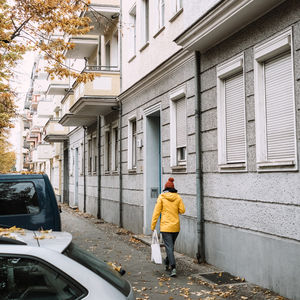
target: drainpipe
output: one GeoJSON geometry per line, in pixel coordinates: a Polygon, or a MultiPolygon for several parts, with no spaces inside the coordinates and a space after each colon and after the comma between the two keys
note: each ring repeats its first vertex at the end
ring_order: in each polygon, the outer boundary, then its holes
{"type": "Polygon", "coordinates": [[[202,162],[202,157],[201,134],[201,92],[200,71],[201,57],[199,51],[195,51],[195,119],[196,151],[196,190],[197,212],[197,259],[199,264],[205,262],[205,256],[204,233],[204,222],[203,199],[203,185],[202,162]]]}
{"type": "Polygon", "coordinates": [[[122,199],[123,195],[123,187],[122,168],[122,104],[120,100],[119,107],[119,227],[123,228],[123,203],[122,199]]]}
{"type": "MultiPolygon", "coordinates": [[[[119,106],[119,225],[122,229],[123,225],[123,204],[122,200],[123,194],[123,188],[122,167],[122,104],[120,99],[119,106]]],[[[119,36],[120,50],[120,59],[119,63],[120,73],[120,91],[122,91],[122,33],[121,35],[122,30],[121,25],[122,27],[122,0],[120,0],[120,12],[119,23],[120,28],[119,32],[120,32],[119,36]]]]}
{"type": "Polygon", "coordinates": [[[97,165],[98,173],[98,203],[97,218],[100,219],[101,219],[101,116],[97,116],[97,124],[98,142],[98,149],[97,153],[98,157],[98,167],[97,165]]]}
{"type": "Polygon", "coordinates": [[[85,214],[86,211],[86,133],[87,127],[85,126],[83,126],[84,131],[83,148],[83,171],[84,187],[84,206],[83,210],[85,214]]]}
{"type": "Polygon", "coordinates": [[[119,61],[120,77],[120,90],[122,93],[122,0],[120,0],[120,8],[119,25],[119,43],[119,56],[120,54],[119,61]]]}

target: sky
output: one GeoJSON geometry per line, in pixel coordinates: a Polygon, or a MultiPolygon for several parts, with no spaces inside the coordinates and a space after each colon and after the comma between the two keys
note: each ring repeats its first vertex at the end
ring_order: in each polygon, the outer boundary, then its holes
{"type": "MultiPolygon", "coordinates": [[[[19,112],[23,110],[24,106],[24,102],[26,97],[26,94],[30,86],[30,81],[32,68],[34,60],[34,52],[29,52],[24,55],[24,59],[20,61],[14,69],[14,77],[11,81],[11,85],[17,94],[15,101],[15,103],[19,112]]],[[[17,171],[22,171],[18,169],[19,162],[22,157],[22,150],[23,144],[22,146],[23,141],[22,137],[23,129],[18,121],[20,119],[16,118],[14,122],[15,127],[10,130],[9,138],[9,142],[10,142],[12,146],[12,150],[15,151],[17,160],[16,163],[17,171]]]]}

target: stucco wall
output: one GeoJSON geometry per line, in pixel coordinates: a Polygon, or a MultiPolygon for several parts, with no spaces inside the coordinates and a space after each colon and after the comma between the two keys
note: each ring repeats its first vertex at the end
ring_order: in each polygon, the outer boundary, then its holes
{"type": "Polygon", "coordinates": [[[201,1],[197,0],[189,0],[183,1],[183,11],[176,19],[172,20],[174,14],[173,7],[175,0],[169,1],[165,1],[165,27],[162,32],[156,35],[159,30],[157,26],[157,1],[149,1],[150,7],[149,45],[144,50],[139,50],[145,45],[141,40],[142,33],[141,30],[142,26],[141,9],[141,5],[142,1],[128,0],[122,2],[122,77],[122,89],[125,90],[157,67],[181,48],[172,41],[203,14],[215,4],[218,0],[201,1]],[[129,13],[136,1],[136,13],[137,17],[136,24],[136,53],[134,58],[130,52],[131,46],[130,37],[133,25],[129,13]]]}
{"type": "Polygon", "coordinates": [[[300,46],[300,3],[296,1],[286,1],[286,2],[230,38],[203,54],[201,61],[201,84],[203,160],[204,182],[204,211],[206,223],[206,249],[208,262],[230,271],[249,280],[270,288],[292,299],[300,299],[299,287],[292,284],[289,280],[291,274],[297,279],[300,275],[299,271],[300,249],[300,205],[299,172],[279,172],[257,173],[256,168],[256,154],[254,100],[254,72],[253,47],[266,39],[290,26],[293,28],[293,41],[295,73],[295,93],[297,117],[299,125],[300,92],[299,70],[300,46]],[[218,172],[217,140],[216,65],[242,52],[245,56],[246,121],[247,139],[247,153],[248,167],[246,172],[225,174],[218,172]],[[286,256],[286,249],[290,247],[297,258],[297,262],[293,259],[286,259],[280,269],[272,264],[277,264],[281,255],[286,256]]]}
{"type": "Polygon", "coordinates": [[[122,119],[122,152],[123,186],[123,200],[125,209],[124,218],[124,226],[136,232],[143,232],[143,226],[144,194],[144,158],[145,145],[137,150],[137,164],[136,173],[129,172],[127,163],[128,159],[128,121],[132,116],[136,116],[137,124],[137,139],[144,141],[144,126],[145,118],[143,114],[144,109],[148,108],[158,103],[161,103],[161,146],[162,168],[162,187],[169,177],[174,177],[175,181],[175,186],[182,197],[186,207],[186,212],[181,218],[181,229],[176,246],[177,251],[188,253],[192,256],[195,256],[197,247],[195,238],[196,234],[196,206],[195,157],[195,120],[194,116],[195,110],[194,81],[194,59],[192,53],[187,60],[178,69],[175,64],[163,74],[161,79],[153,82],[147,82],[147,77],[145,80],[145,85],[134,94],[122,99],[123,114],[122,119]],[[170,162],[170,91],[182,84],[187,87],[186,102],[187,100],[187,165],[185,173],[171,171],[170,162]],[[130,210],[136,211],[136,218],[131,217],[130,210]]]}

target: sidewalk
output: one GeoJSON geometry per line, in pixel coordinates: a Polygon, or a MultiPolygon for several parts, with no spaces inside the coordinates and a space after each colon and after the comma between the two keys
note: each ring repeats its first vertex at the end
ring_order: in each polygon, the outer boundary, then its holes
{"type": "Polygon", "coordinates": [[[125,277],[132,284],[137,300],[146,299],[153,299],[157,300],[162,299],[203,299],[207,300],[230,299],[234,300],[239,299],[246,300],[250,299],[259,300],[267,299],[274,300],[283,300],[284,298],[277,295],[272,292],[249,283],[240,278],[235,278],[208,264],[198,264],[194,259],[179,253],[175,253],[177,265],[177,272],[178,276],[175,278],[170,278],[165,270],[163,265],[156,265],[150,261],[150,236],[135,235],[128,231],[112,224],[104,222],[91,216],[69,208],[63,204],[62,222],[64,230],[72,233],[74,241],[81,247],[91,252],[96,256],[107,262],[113,262],[123,267],[126,271],[125,277]]]}

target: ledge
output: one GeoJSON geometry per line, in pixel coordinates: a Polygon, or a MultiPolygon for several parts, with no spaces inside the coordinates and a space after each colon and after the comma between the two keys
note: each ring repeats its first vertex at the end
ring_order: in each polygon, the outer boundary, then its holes
{"type": "Polygon", "coordinates": [[[287,171],[298,171],[298,169],[297,164],[295,160],[283,160],[281,161],[263,162],[257,162],[257,170],[258,172],[262,172],[287,171]]]}
{"type": "Polygon", "coordinates": [[[169,20],[169,22],[173,22],[176,18],[177,19],[178,16],[183,12],[183,8],[182,8],[174,14],[169,20]]]}
{"type": "Polygon", "coordinates": [[[246,163],[235,163],[233,164],[226,164],[218,165],[219,169],[219,172],[245,172],[247,171],[247,167],[246,163]]]}
{"type": "Polygon", "coordinates": [[[186,171],[187,167],[186,165],[181,165],[183,166],[173,166],[171,167],[172,171],[172,173],[185,173],[187,170],[186,171]]]}
{"type": "Polygon", "coordinates": [[[128,174],[136,174],[137,172],[136,168],[132,168],[134,169],[128,169],[128,174]]]}
{"type": "Polygon", "coordinates": [[[156,38],[165,28],[165,26],[161,27],[154,35],[153,38],[156,38]]]}
{"type": "Polygon", "coordinates": [[[128,61],[128,63],[132,62],[136,57],[135,53],[128,61]]]}
{"type": "Polygon", "coordinates": [[[147,41],[140,49],[139,51],[142,52],[143,50],[149,46],[149,41],[147,41]]]}

